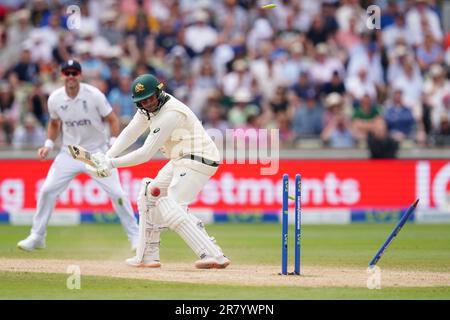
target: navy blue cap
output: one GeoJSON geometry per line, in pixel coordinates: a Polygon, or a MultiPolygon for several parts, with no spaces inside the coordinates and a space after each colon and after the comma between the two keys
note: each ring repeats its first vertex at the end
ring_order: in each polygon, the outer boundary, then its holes
{"type": "Polygon", "coordinates": [[[81,72],[82,70],[81,65],[78,61],[71,59],[62,63],[61,67],[61,71],[70,70],[68,69],[73,69],[77,70],[81,72]]]}

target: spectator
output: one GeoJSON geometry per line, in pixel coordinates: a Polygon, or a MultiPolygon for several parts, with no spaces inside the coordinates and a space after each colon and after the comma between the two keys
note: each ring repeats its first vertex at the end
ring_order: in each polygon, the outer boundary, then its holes
{"type": "Polygon", "coordinates": [[[279,112],[286,112],[288,109],[289,105],[287,88],[283,86],[278,86],[276,89],[275,94],[274,94],[269,102],[270,107],[271,111],[275,114],[279,112]]]}
{"type": "Polygon", "coordinates": [[[348,112],[344,106],[345,104],[345,100],[343,96],[337,93],[332,93],[328,95],[327,95],[324,100],[324,104],[326,108],[323,115],[323,123],[322,127],[327,127],[332,120],[338,115],[342,113],[342,114],[347,115],[348,112]]]}
{"type": "Polygon", "coordinates": [[[442,110],[438,124],[435,128],[433,133],[435,144],[439,146],[450,146],[450,93],[445,96],[443,102],[444,106],[444,110],[442,110]]]}
{"type": "Polygon", "coordinates": [[[381,61],[381,56],[378,49],[376,42],[370,42],[358,50],[354,50],[350,58],[348,65],[347,73],[347,77],[353,77],[357,75],[361,69],[371,70],[366,75],[367,80],[374,85],[378,92],[383,91],[384,87],[384,75],[382,66],[381,61]]]}
{"type": "Polygon", "coordinates": [[[208,103],[208,108],[205,109],[205,114],[203,124],[205,130],[213,129],[221,131],[222,136],[226,134],[226,129],[229,128],[229,124],[224,118],[224,109],[220,107],[220,106],[217,102],[213,101],[208,103]]]}
{"type": "Polygon", "coordinates": [[[315,48],[315,59],[311,67],[310,72],[311,78],[318,86],[331,80],[333,72],[337,71],[344,74],[344,68],[342,62],[338,58],[330,56],[328,46],[324,43],[319,43],[315,48]]]}
{"type": "Polygon", "coordinates": [[[414,69],[414,73],[419,75],[420,71],[418,64],[414,63],[414,56],[407,46],[403,44],[400,44],[395,46],[394,50],[392,52],[392,56],[390,56],[390,61],[387,70],[387,83],[394,83],[399,75],[402,71],[407,63],[412,63],[414,69]]]}
{"type": "Polygon", "coordinates": [[[362,9],[359,3],[359,0],[343,0],[341,6],[337,9],[336,14],[336,18],[340,29],[347,30],[349,29],[349,23],[352,17],[355,17],[359,23],[358,28],[360,32],[365,28],[364,21],[366,21],[366,15],[365,10],[362,9]]]}
{"type": "Polygon", "coordinates": [[[8,82],[4,81],[0,83],[0,126],[1,130],[0,135],[4,136],[0,138],[0,144],[10,145],[12,141],[12,138],[15,127],[19,117],[19,107],[16,101],[14,93],[12,88],[8,82]]]}
{"type": "Polygon", "coordinates": [[[51,12],[47,6],[46,2],[43,0],[35,0],[32,5],[31,8],[31,21],[34,27],[40,27],[42,24],[42,22],[47,20],[49,15],[51,14],[51,12]]]}
{"type": "Polygon", "coordinates": [[[173,48],[177,46],[177,29],[174,23],[174,19],[169,19],[161,21],[161,28],[160,32],[156,35],[156,37],[155,41],[158,46],[165,49],[166,52],[170,52],[173,48]]]}
{"type": "Polygon", "coordinates": [[[218,82],[216,76],[215,71],[212,65],[211,61],[205,61],[200,67],[199,73],[197,76],[197,86],[201,89],[208,91],[212,90],[218,87],[218,82]]]}
{"type": "Polygon", "coordinates": [[[47,101],[48,97],[43,90],[41,81],[35,81],[32,88],[30,93],[28,96],[28,104],[29,108],[28,113],[34,116],[35,120],[39,121],[39,123],[42,127],[46,127],[47,122],[49,116],[47,106],[47,101]]]}
{"type": "Polygon", "coordinates": [[[368,76],[368,72],[367,68],[362,66],[359,70],[356,76],[352,76],[348,77],[345,83],[345,86],[349,95],[356,100],[361,100],[364,95],[368,95],[373,100],[377,98],[377,92],[375,84],[370,80],[368,76]]]}
{"type": "Polygon", "coordinates": [[[205,91],[198,87],[196,83],[198,79],[192,75],[189,75],[186,79],[185,83],[174,91],[174,95],[176,96],[183,102],[190,106],[191,110],[200,118],[202,114],[204,106],[207,100],[207,96],[205,93],[205,91]]]}
{"type": "Polygon", "coordinates": [[[319,137],[322,130],[323,109],[321,105],[317,103],[316,96],[312,93],[310,93],[306,100],[302,103],[298,103],[296,107],[293,115],[292,124],[292,128],[295,134],[296,138],[311,137],[319,137]]]}
{"type": "Polygon", "coordinates": [[[127,16],[126,25],[126,35],[131,35],[134,39],[138,48],[144,48],[146,40],[152,32],[156,32],[159,28],[159,24],[157,19],[154,16],[147,13],[148,11],[145,7],[144,0],[136,0],[137,6],[136,11],[132,14],[127,16]]]}
{"type": "Polygon", "coordinates": [[[325,97],[325,105],[327,109],[324,113],[323,120],[323,126],[324,128],[321,134],[321,138],[325,145],[332,148],[349,148],[354,147],[355,142],[351,130],[351,121],[346,115],[344,108],[344,99],[339,93],[332,93],[325,97]]]}
{"type": "Polygon", "coordinates": [[[118,88],[120,85],[120,79],[123,73],[125,73],[121,70],[121,66],[116,62],[114,62],[109,65],[110,74],[108,78],[107,80],[106,78],[107,86],[107,93],[109,94],[114,88],[118,88]]]}
{"type": "Polygon", "coordinates": [[[218,35],[216,30],[207,24],[209,17],[208,13],[205,11],[200,9],[195,11],[193,17],[194,23],[186,28],[185,39],[185,43],[187,47],[189,55],[193,56],[201,54],[206,47],[213,46],[217,45],[218,35]]]}
{"type": "Polygon", "coordinates": [[[31,52],[30,48],[23,48],[21,53],[19,62],[12,69],[12,73],[13,77],[22,82],[32,82],[36,78],[39,73],[39,68],[37,64],[31,61],[31,52]]]}
{"type": "Polygon", "coordinates": [[[237,0],[225,0],[218,3],[215,13],[217,18],[216,23],[217,30],[221,30],[222,35],[229,39],[231,39],[246,32],[249,28],[249,21],[247,11],[242,8],[239,4],[237,0]]]}
{"type": "Polygon", "coordinates": [[[251,89],[252,80],[253,78],[251,74],[248,70],[248,66],[246,60],[239,59],[234,61],[233,66],[233,71],[225,75],[222,80],[222,84],[223,90],[225,95],[232,97],[239,88],[243,88],[249,90],[251,89]]]}
{"type": "Polygon", "coordinates": [[[435,41],[440,42],[443,40],[443,34],[440,23],[438,15],[428,6],[427,0],[415,0],[415,5],[406,15],[406,20],[407,26],[411,36],[414,40],[414,44],[417,46],[422,44],[424,40],[427,31],[431,33],[435,41]]]}
{"type": "MultiPolygon", "coordinates": [[[[336,19],[336,5],[331,2],[322,2],[321,14],[324,19],[325,29],[327,30],[333,35],[338,31],[339,27],[338,23],[336,19]]],[[[305,3],[302,4],[305,5],[305,3]]]]}
{"type": "Polygon", "coordinates": [[[389,51],[393,50],[396,44],[399,40],[406,42],[409,46],[413,45],[413,40],[407,27],[405,22],[405,18],[403,14],[397,14],[394,18],[394,24],[388,26],[382,30],[382,40],[383,44],[386,48],[389,51]]]}
{"type": "Polygon", "coordinates": [[[273,94],[278,86],[283,85],[287,85],[282,73],[282,69],[279,64],[275,63],[275,56],[269,52],[273,46],[266,44],[262,57],[252,62],[250,66],[251,72],[253,76],[257,82],[259,88],[264,98],[268,100],[272,98],[273,94]]]}
{"type": "Polygon", "coordinates": [[[61,80],[59,76],[59,70],[54,70],[48,74],[44,79],[42,89],[45,96],[47,97],[55,90],[60,87],[61,87],[61,80]]]}
{"type": "Polygon", "coordinates": [[[33,114],[29,113],[25,115],[22,125],[18,126],[14,132],[12,144],[15,149],[34,149],[42,146],[45,140],[46,136],[45,130],[43,128],[36,119],[33,114]]]}
{"type": "Polygon", "coordinates": [[[280,112],[276,114],[275,113],[276,128],[280,129],[279,130],[280,142],[280,146],[281,148],[285,148],[289,147],[292,148],[295,140],[295,133],[292,129],[291,126],[291,122],[289,118],[288,112],[280,112]]]}
{"type": "Polygon", "coordinates": [[[394,0],[389,0],[386,6],[387,7],[382,7],[381,26],[381,27],[383,31],[391,26],[396,23],[395,19],[401,15],[399,11],[399,7],[396,1],[394,0]]]}
{"type": "Polygon", "coordinates": [[[429,78],[424,85],[425,116],[425,122],[428,122],[429,124],[426,129],[426,132],[429,133],[438,129],[442,114],[445,113],[446,108],[444,104],[445,98],[450,92],[450,81],[446,78],[444,70],[441,65],[433,65],[430,69],[429,74],[429,78]]]}
{"type": "Polygon", "coordinates": [[[82,37],[85,32],[89,32],[93,34],[98,34],[99,28],[99,23],[100,14],[104,11],[93,11],[94,7],[90,6],[88,1],[83,1],[79,3],[80,9],[80,15],[79,28],[72,31],[76,33],[82,37]]]}
{"type": "Polygon", "coordinates": [[[309,73],[305,71],[300,73],[298,77],[298,81],[291,87],[292,92],[299,98],[302,99],[306,99],[310,92],[314,92],[314,94],[316,90],[314,85],[310,79],[309,73]]]}
{"type": "Polygon", "coordinates": [[[377,159],[396,158],[399,147],[399,143],[387,134],[386,126],[383,120],[380,121],[376,122],[372,129],[368,134],[368,139],[367,141],[370,153],[370,157],[373,159],[377,159]]]}
{"type": "MultiPolygon", "coordinates": [[[[30,38],[35,38],[40,43],[36,43],[33,47],[33,53],[40,50],[40,55],[43,61],[47,63],[51,63],[51,55],[52,49],[56,46],[58,42],[59,36],[64,30],[61,26],[61,17],[58,11],[54,11],[49,15],[48,20],[48,24],[40,28],[33,30],[30,34],[30,38]]],[[[33,61],[38,61],[35,57],[33,61]]],[[[67,38],[70,38],[69,34],[67,38]]]]}
{"type": "Polygon", "coordinates": [[[123,39],[123,34],[117,26],[117,22],[118,16],[117,12],[113,10],[107,10],[102,14],[101,19],[101,23],[99,35],[108,41],[109,45],[118,45],[123,39]]]}
{"type": "Polygon", "coordinates": [[[415,72],[416,68],[413,64],[413,59],[408,59],[403,66],[399,71],[398,75],[394,82],[391,82],[391,85],[401,89],[403,93],[403,100],[406,106],[410,107],[416,120],[421,119],[422,115],[421,95],[423,88],[423,80],[420,72],[415,72]]]}
{"type": "Polygon", "coordinates": [[[334,71],[332,76],[331,81],[327,82],[322,85],[320,90],[320,94],[324,96],[327,96],[332,93],[335,92],[341,95],[345,95],[346,93],[346,89],[343,80],[338,71],[334,71]]]}
{"type": "Polygon", "coordinates": [[[414,127],[415,121],[410,108],[406,107],[403,102],[403,93],[401,89],[394,89],[393,94],[392,101],[388,102],[385,109],[384,118],[386,122],[389,133],[395,140],[401,142],[406,138],[410,138],[414,127]]]}
{"type": "Polygon", "coordinates": [[[320,15],[316,15],[313,19],[311,26],[306,35],[306,36],[315,46],[321,43],[326,43],[331,33],[331,30],[326,29],[326,26],[325,26],[323,17],[320,15]]]}
{"type": "Polygon", "coordinates": [[[360,142],[366,140],[369,133],[373,131],[376,126],[381,126],[379,122],[382,122],[384,126],[384,121],[380,114],[378,107],[374,103],[374,101],[370,95],[366,93],[362,97],[360,101],[354,111],[352,118],[352,131],[356,139],[360,142]]]}
{"type": "Polygon", "coordinates": [[[274,31],[268,19],[261,17],[254,22],[253,26],[249,32],[246,42],[249,50],[252,52],[258,51],[258,50],[263,43],[270,40],[274,36],[274,31]]]}
{"type": "Polygon", "coordinates": [[[6,43],[5,54],[4,58],[13,63],[17,62],[18,58],[16,53],[20,52],[23,44],[28,38],[32,30],[32,26],[30,24],[30,11],[27,9],[21,9],[14,13],[12,21],[12,25],[6,29],[6,43]]]}
{"type": "Polygon", "coordinates": [[[339,29],[336,36],[337,43],[348,52],[352,52],[350,51],[356,46],[360,45],[361,43],[361,39],[359,31],[359,25],[356,17],[351,17],[349,21],[349,26],[348,30],[343,29],[339,29]]]}
{"type": "Polygon", "coordinates": [[[186,85],[186,83],[187,75],[183,72],[183,68],[179,68],[180,64],[176,63],[174,63],[171,76],[167,82],[166,87],[167,92],[169,93],[173,93],[174,92],[180,88],[186,85]]]}
{"type": "MultiPolygon", "coordinates": [[[[259,115],[251,113],[247,118],[247,123],[237,126],[234,131],[234,140],[239,142],[235,144],[237,147],[252,148],[256,151],[257,147],[258,149],[259,134],[258,130],[261,129],[261,118],[259,115]]],[[[254,152],[252,155],[256,155],[254,152]]]]}
{"type": "Polygon", "coordinates": [[[435,42],[433,37],[430,33],[426,33],[423,44],[418,47],[417,52],[417,57],[418,63],[422,72],[425,73],[429,68],[432,64],[440,64],[444,62],[444,54],[442,46],[435,42]]]}
{"type": "Polygon", "coordinates": [[[321,138],[325,145],[331,148],[352,148],[356,145],[351,131],[351,123],[347,117],[342,113],[338,113],[329,123],[327,127],[325,127],[321,135],[321,138]]]}
{"type": "Polygon", "coordinates": [[[52,57],[56,64],[60,65],[61,64],[65,61],[69,59],[72,52],[72,47],[68,43],[67,39],[64,34],[65,33],[61,33],[58,38],[57,44],[52,48],[52,57]]]}
{"type": "Polygon", "coordinates": [[[304,7],[304,3],[303,3],[299,1],[296,1],[292,3],[292,10],[288,13],[291,14],[291,19],[293,26],[293,28],[297,30],[302,33],[306,33],[309,29],[311,25],[312,20],[312,16],[309,13],[304,7]]]}
{"type": "Polygon", "coordinates": [[[255,115],[259,114],[259,110],[256,106],[252,104],[252,97],[250,92],[244,88],[242,88],[237,90],[233,98],[233,107],[229,110],[228,115],[228,121],[233,127],[237,127],[242,126],[246,124],[249,116],[251,115],[255,115]]]}
{"type": "Polygon", "coordinates": [[[92,53],[93,48],[88,44],[90,43],[86,41],[82,41],[77,43],[76,52],[80,55],[82,68],[83,68],[83,78],[89,82],[90,80],[102,77],[102,74],[106,66],[104,64],[102,60],[94,56],[92,53]]]}
{"type": "Polygon", "coordinates": [[[119,87],[112,89],[108,96],[108,100],[110,103],[113,109],[118,116],[123,127],[127,125],[132,118],[136,111],[135,106],[130,96],[132,95],[131,90],[131,78],[127,75],[121,75],[119,82],[119,87]]]}
{"type": "Polygon", "coordinates": [[[294,85],[297,81],[299,74],[306,72],[310,68],[311,62],[308,56],[306,56],[303,44],[298,41],[291,46],[289,51],[290,55],[286,62],[281,64],[280,71],[287,85],[290,86],[294,85]]]}

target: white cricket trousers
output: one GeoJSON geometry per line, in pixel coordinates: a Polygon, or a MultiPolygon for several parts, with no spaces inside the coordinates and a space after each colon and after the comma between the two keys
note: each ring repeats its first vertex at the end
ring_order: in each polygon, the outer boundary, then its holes
{"type": "Polygon", "coordinates": [[[57,198],[67,187],[71,180],[81,173],[85,173],[98,183],[103,190],[107,193],[112,202],[113,208],[118,215],[127,235],[129,241],[131,242],[138,238],[138,225],[130,202],[123,190],[119,180],[118,169],[113,169],[111,177],[102,178],[92,175],[86,168],[83,162],[73,159],[71,155],[65,151],[61,151],[56,157],[48,172],[47,177],[39,193],[37,203],[37,211],[33,218],[33,225],[30,233],[40,238],[46,237],[46,227],[54,209],[57,198]]]}
{"type": "Polygon", "coordinates": [[[199,172],[183,165],[177,165],[176,161],[171,160],[160,170],[152,182],[152,186],[158,186],[161,190],[161,196],[168,196],[178,203],[182,209],[186,211],[190,203],[194,201],[199,193],[217,169],[211,167],[209,174],[199,172]]]}

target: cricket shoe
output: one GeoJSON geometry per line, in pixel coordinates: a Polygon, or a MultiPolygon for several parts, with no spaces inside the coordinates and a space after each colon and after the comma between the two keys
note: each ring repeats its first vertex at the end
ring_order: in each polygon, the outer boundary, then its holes
{"type": "Polygon", "coordinates": [[[131,243],[131,251],[135,253],[138,247],[139,241],[138,237],[137,239],[133,239],[131,243]]]}
{"type": "Polygon", "coordinates": [[[157,268],[161,267],[161,264],[159,260],[146,259],[144,256],[144,259],[138,259],[137,255],[133,257],[125,260],[127,265],[130,266],[134,267],[151,268],[157,268]]]}
{"type": "Polygon", "coordinates": [[[226,256],[217,257],[207,256],[195,262],[195,267],[199,269],[223,269],[227,267],[231,262],[226,256]]]}
{"type": "Polygon", "coordinates": [[[31,235],[26,238],[27,239],[22,240],[17,243],[17,247],[22,250],[27,251],[29,252],[34,250],[35,249],[44,249],[46,246],[45,242],[45,238],[39,238],[39,237],[35,235],[31,235]]]}
{"type": "Polygon", "coordinates": [[[158,268],[161,266],[159,252],[159,242],[157,243],[148,243],[146,246],[142,259],[135,256],[126,260],[126,264],[130,266],[137,267],[154,268],[158,268]]]}

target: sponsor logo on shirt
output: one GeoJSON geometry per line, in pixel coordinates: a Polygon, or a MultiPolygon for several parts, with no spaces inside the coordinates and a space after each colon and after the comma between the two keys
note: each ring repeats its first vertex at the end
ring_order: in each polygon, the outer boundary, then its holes
{"type": "Polygon", "coordinates": [[[68,107],[68,105],[61,105],[60,108],[65,111],[68,107]]]}
{"type": "Polygon", "coordinates": [[[88,126],[92,125],[91,121],[88,119],[83,119],[81,120],[69,121],[65,121],[64,124],[68,127],[75,127],[84,126],[88,126]]]}

